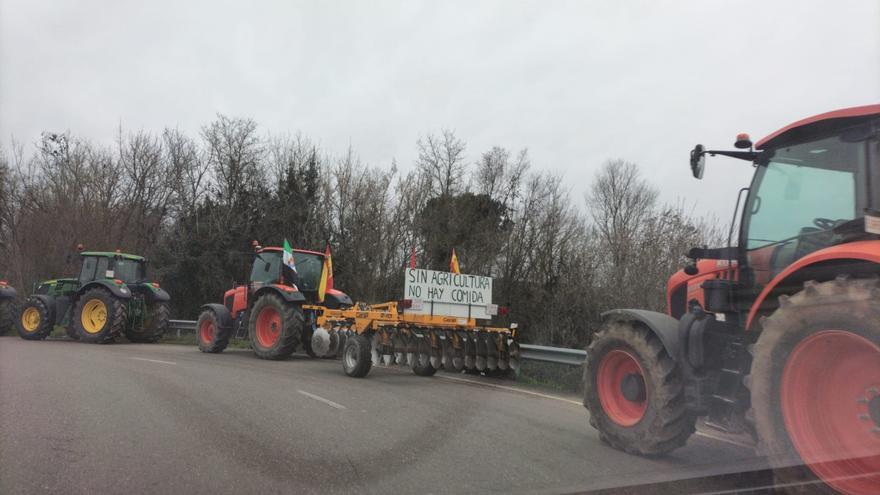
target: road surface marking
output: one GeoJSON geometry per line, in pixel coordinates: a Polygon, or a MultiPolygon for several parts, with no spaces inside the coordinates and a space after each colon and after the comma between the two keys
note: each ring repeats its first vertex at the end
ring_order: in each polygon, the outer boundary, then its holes
{"type": "Polygon", "coordinates": [[[456,381],[475,384],[493,388],[515,392],[563,402],[582,406],[581,402],[556,396],[526,390],[519,388],[487,383],[479,381],[440,375],[435,375],[436,377],[448,380],[456,381]]]}
{"type": "Polygon", "coordinates": [[[297,392],[303,395],[323,403],[329,406],[333,407],[337,409],[348,409],[342,405],[325,398],[319,396],[302,390],[297,390],[297,392]]]}
{"type": "Polygon", "coordinates": [[[131,359],[156,363],[163,364],[175,365],[178,363],[167,361],[157,360],[144,358],[132,357],[131,359]]]}

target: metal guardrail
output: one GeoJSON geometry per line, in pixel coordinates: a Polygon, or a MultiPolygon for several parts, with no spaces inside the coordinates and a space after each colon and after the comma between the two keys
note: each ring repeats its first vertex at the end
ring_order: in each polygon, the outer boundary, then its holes
{"type": "Polygon", "coordinates": [[[586,351],[578,349],[574,349],[536,345],[524,344],[520,344],[520,353],[521,359],[575,366],[581,366],[586,359],[586,351]]]}
{"type": "MultiPolygon", "coordinates": [[[[521,359],[535,361],[567,365],[572,366],[581,366],[584,362],[586,358],[586,351],[582,350],[547,346],[524,344],[520,344],[520,353],[521,359]]],[[[176,331],[178,337],[180,337],[182,331],[195,331],[197,322],[192,320],[170,320],[169,328],[176,331]]]]}

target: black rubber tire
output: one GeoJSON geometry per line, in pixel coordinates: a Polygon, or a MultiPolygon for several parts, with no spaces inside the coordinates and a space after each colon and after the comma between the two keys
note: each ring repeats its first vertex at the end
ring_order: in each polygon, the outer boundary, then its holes
{"type": "Polygon", "coordinates": [[[251,346],[256,356],[261,359],[276,360],[286,359],[295,352],[303,333],[304,316],[300,305],[286,302],[279,296],[271,292],[260,297],[254,305],[250,313],[249,324],[249,335],[251,346]],[[260,312],[267,306],[271,306],[281,314],[281,336],[272,347],[264,347],[258,342],[256,324],[260,312]]]}
{"type": "Polygon", "coordinates": [[[615,321],[607,323],[594,337],[588,349],[584,373],[584,405],[590,412],[590,424],[599,431],[601,440],[616,448],[633,454],[646,455],[665,454],[685,445],[689,437],[694,433],[696,417],[685,408],[684,383],[680,367],[668,354],[658,337],[642,324],[615,321]],[[596,383],[597,370],[604,356],[614,349],[624,350],[636,358],[645,374],[645,384],[647,391],[647,409],[639,422],[632,426],[624,427],[611,420],[604,411],[599,398],[596,383]]]}
{"type": "Polygon", "coordinates": [[[16,327],[19,335],[22,339],[29,340],[42,340],[47,338],[54,328],[54,315],[52,309],[45,304],[41,298],[29,297],[25,302],[20,309],[16,323],[16,327]],[[40,318],[39,324],[35,330],[30,332],[24,329],[22,322],[22,316],[28,308],[34,308],[39,312],[40,318]]]}
{"type": "Polygon", "coordinates": [[[71,322],[66,328],[65,326],[65,332],[68,337],[69,338],[73,340],[79,340],[79,337],[74,326],[73,326],[71,322]]]}
{"type": "Polygon", "coordinates": [[[369,338],[361,333],[347,338],[343,352],[342,361],[344,371],[349,377],[361,378],[365,377],[369,372],[372,366],[371,347],[371,343],[369,338]]]}
{"type": "Polygon", "coordinates": [[[72,317],[72,322],[80,341],[87,343],[105,344],[110,343],[124,332],[127,318],[127,305],[125,301],[114,296],[105,289],[97,287],[87,291],[78,297],[72,317]],[[98,332],[90,333],[85,330],[82,323],[82,312],[86,303],[93,299],[100,299],[107,308],[107,317],[102,327],[98,332]]]}
{"type": "Polygon", "coordinates": [[[758,439],[757,449],[761,455],[765,455],[773,468],[778,484],[792,486],[791,493],[833,494],[838,492],[820,481],[803,462],[792,444],[783,418],[781,404],[781,378],[791,352],[804,339],[817,332],[830,329],[847,331],[880,345],[880,286],[876,279],[849,279],[841,277],[834,281],[820,283],[806,282],[805,289],[790,297],[781,296],[779,309],[762,322],[762,331],[753,349],[753,359],[750,374],[746,381],[751,394],[751,409],[748,415],[754,423],[758,439]]]}
{"type": "Polygon", "coordinates": [[[146,309],[147,315],[139,329],[132,328],[126,329],[125,336],[129,341],[137,343],[154,343],[160,340],[164,335],[169,325],[170,317],[170,307],[168,301],[157,301],[152,303],[147,303],[146,309]]]}
{"type": "Polygon", "coordinates": [[[429,377],[434,375],[438,371],[428,362],[424,367],[421,363],[421,359],[417,357],[417,363],[412,368],[413,372],[418,376],[429,377]]]}
{"type": "Polygon", "coordinates": [[[18,314],[16,300],[13,298],[8,298],[4,299],[0,299],[0,335],[4,335],[12,331],[15,326],[16,317],[18,314]]]}
{"type": "Polygon", "coordinates": [[[200,315],[198,319],[195,332],[199,350],[206,353],[220,353],[227,347],[231,336],[232,328],[225,328],[220,325],[220,321],[214,311],[210,309],[206,309],[200,315]],[[200,329],[205,322],[213,322],[214,330],[211,341],[203,340],[200,329]]]}

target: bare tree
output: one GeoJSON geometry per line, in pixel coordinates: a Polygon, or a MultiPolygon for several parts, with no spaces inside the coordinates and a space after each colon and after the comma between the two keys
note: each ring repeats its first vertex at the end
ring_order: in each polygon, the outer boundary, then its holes
{"type": "Polygon", "coordinates": [[[447,197],[462,191],[464,186],[463,182],[466,169],[464,152],[466,147],[465,143],[456,136],[452,130],[444,129],[440,135],[429,134],[418,140],[417,144],[419,152],[416,166],[430,179],[433,195],[443,197],[447,197]]]}

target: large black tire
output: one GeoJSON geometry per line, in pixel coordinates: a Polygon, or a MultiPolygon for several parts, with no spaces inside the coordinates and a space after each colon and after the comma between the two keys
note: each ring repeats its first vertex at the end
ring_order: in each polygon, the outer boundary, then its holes
{"type": "Polygon", "coordinates": [[[29,297],[22,306],[16,324],[18,333],[21,338],[27,340],[42,340],[48,337],[54,327],[54,315],[52,309],[47,306],[41,299],[33,297],[29,297]]]}
{"type": "Polygon", "coordinates": [[[222,327],[216,313],[210,309],[206,309],[199,316],[196,327],[196,336],[198,343],[199,350],[206,353],[220,353],[227,347],[232,332],[231,328],[222,327]]]}
{"type": "Polygon", "coordinates": [[[0,299],[0,335],[4,335],[14,329],[16,317],[18,313],[15,299],[11,298],[4,299],[0,299]]]}
{"type": "Polygon", "coordinates": [[[285,302],[279,295],[269,293],[260,297],[252,308],[249,321],[249,334],[251,345],[257,358],[275,360],[285,359],[295,352],[303,333],[304,317],[301,306],[297,304],[285,302]]]}
{"type": "Polygon", "coordinates": [[[763,322],[761,333],[753,349],[753,362],[747,383],[751,392],[751,410],[748,416],[753,420],[758,438],[758,451],[768,458],[780,485],[792,486],[797,493],[843,493],[859,495],[880,493],[880,442],[875,435],[880,431],[880,396],[875,389],[880,381],[880,288],[876,279],[850,280],[842,276],[834,281],[819,283],[807,282],[803,290],[790,297],[781,296],[779,309],[763,322]],[[842,463],[817,463],[818,471],[814,471],[796,446],[795,437],[800,437],[800,445],[820,445],[821,454],[834,458],[858,456],[863,459],[849,459],[842,463]],[[866,456],[864,451],[857,454],[837,440],[848,437],[863,442],[859,447],[872,452],[866,456]],[[864,391],[851,394],[853,387],[864,391]],[[873,472],[862,480],[858,477],[873,472]]]}
{"type": "Polygon", "coordinates": [[[72,323],[69,323],[65,328],[65,332],[68,337],[73,340],[79,340],[79,337],[76,331],[76,329],[72,323]]]}
{"type": "Polygon", "coordinates": [[[369,372],[372,366],[371,345],[370,339],[362,334],[356,334],[347,338],[343,352],[342,359],[344,372],[350,377],[361,378],[365,377],[369,372]]]}
{"type": "Polygon", "coordinates": [[[128,328],[125,333],[126,338],[131,342],[140,343],[154,343],[158,341],[162,338],[168,327],[170,319],[170,308],[167,301],[157,301],[152,303],[148,303],[146,307],[147,314],[140,328],[128,328]]]}
{"type": "Polygon", "coordinates": [[[73,325],[81,342],[103,344],[113,342],[115,338],[121,335],[125,329],[127,313],[127,306],[125,301],[114,296],[104,288],[96,287],[85,292],[77,299],[73,315],[73,325]]]}
{"type": "Polygon", "coordinates": [[[684,445],[695,430],[695,416],[685,408],[684,383],[680,367],[668,354],[657,336],[642,324],[622,322],[610,322],[595,335],[588,349],[584,373],[584,405],[590,412],[590,424],[599,431],[600,439],[614,447],[629,453],[644,455],[655,455],[667,453],[684,445]],[[613,361],[619,359],[636,364],[643,374],[631,373],[610,387],[604,379],[615,375],[607,369],[613,361]],[[641,412],[629,415],[606,411],[602,403],[603,397],[606,401],[617,399],[619,403],[632,398],[632,405],[641,412]],[[609,359],[599,377],[605,358],[609,359]],[[624,385],[630,385],[625,393],[624,385]],[[600,388],[600,377],[604,385],[600,388]]]}

